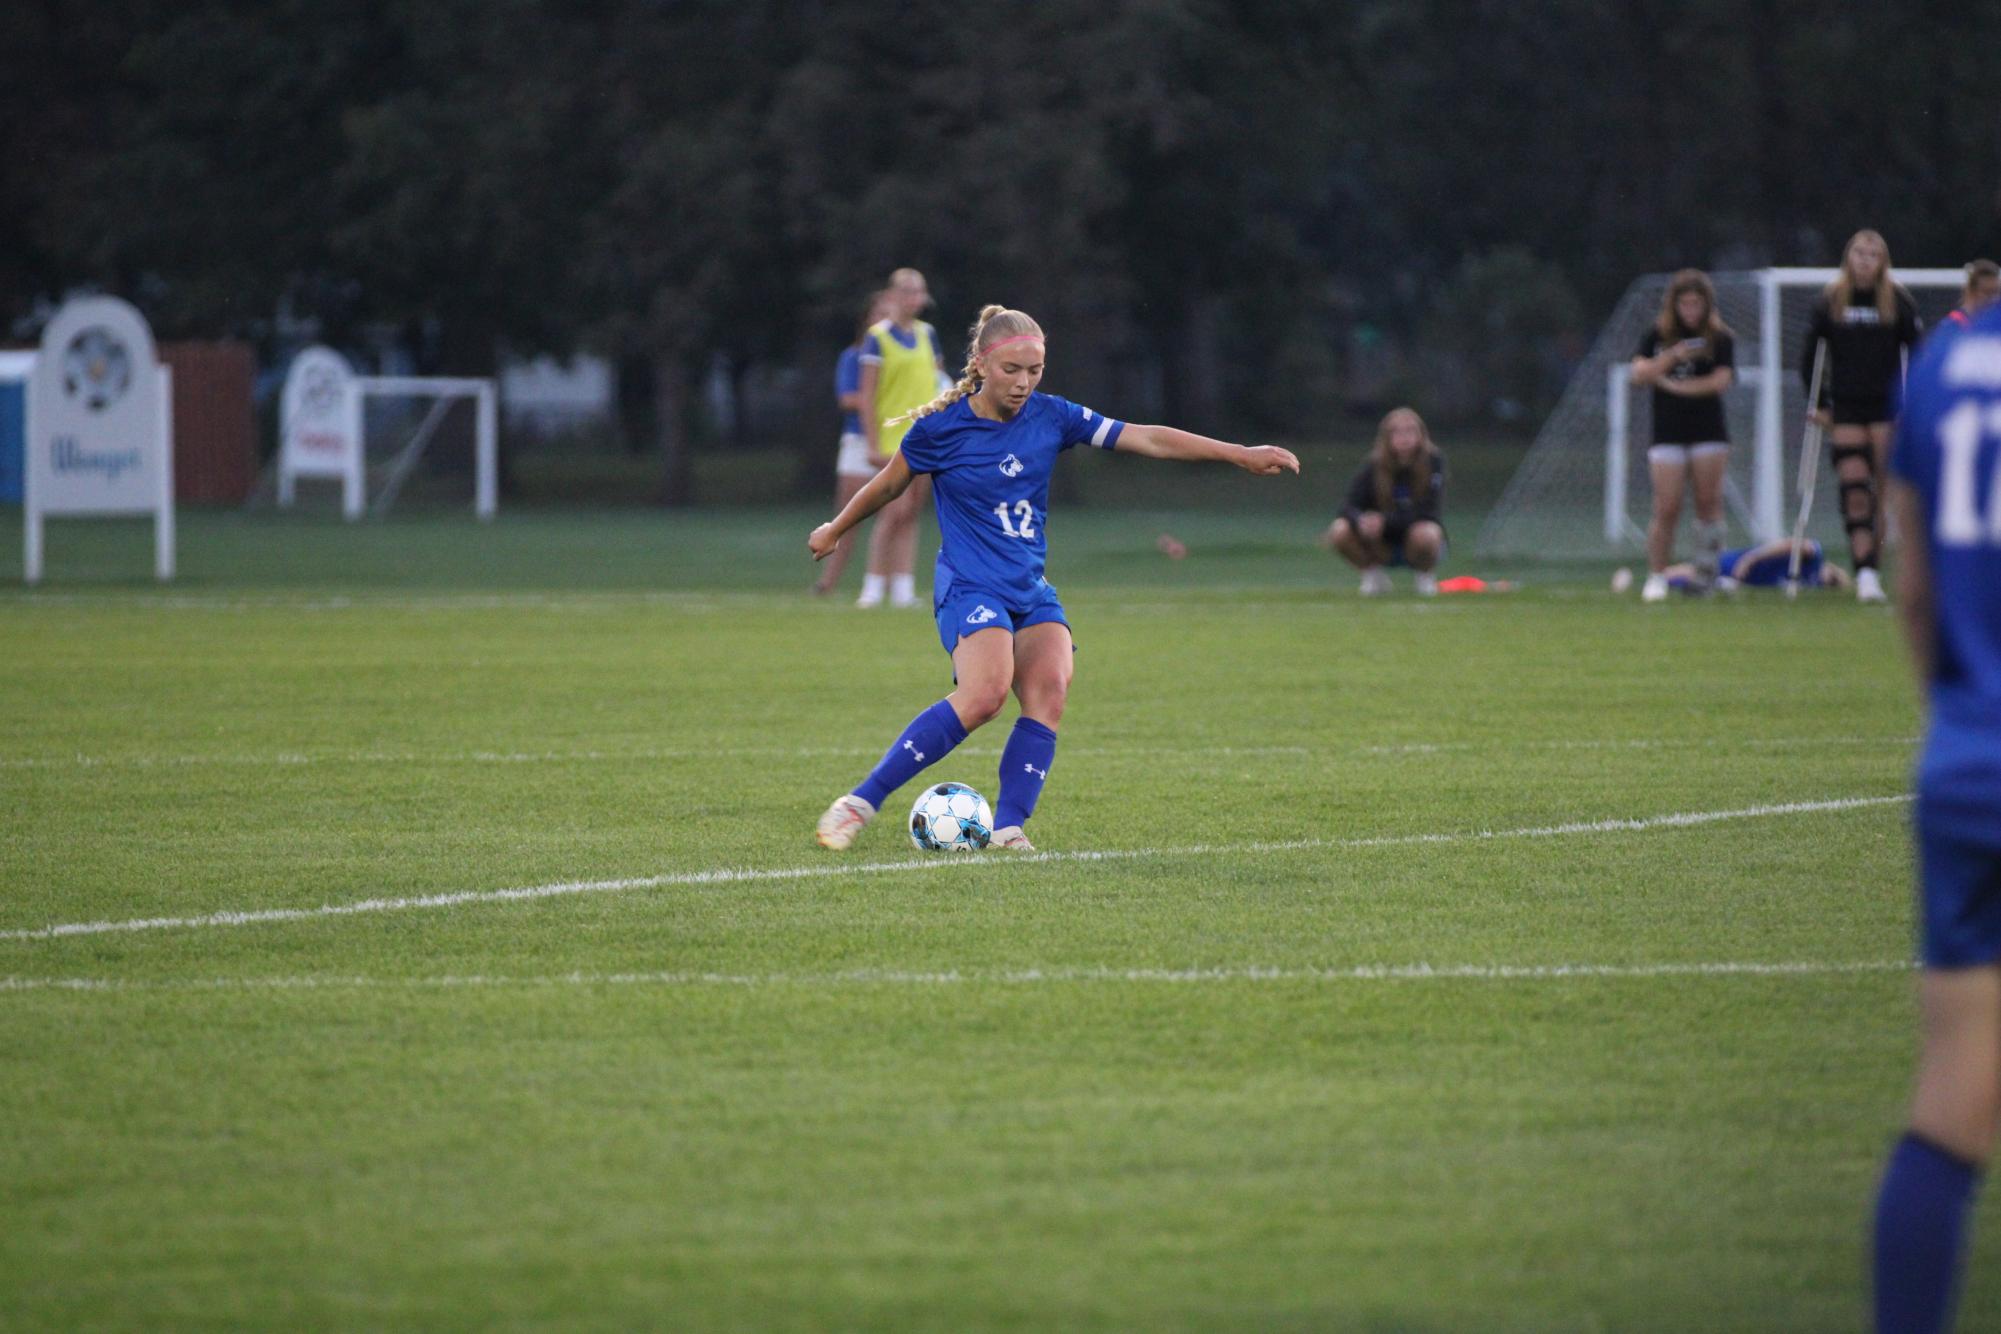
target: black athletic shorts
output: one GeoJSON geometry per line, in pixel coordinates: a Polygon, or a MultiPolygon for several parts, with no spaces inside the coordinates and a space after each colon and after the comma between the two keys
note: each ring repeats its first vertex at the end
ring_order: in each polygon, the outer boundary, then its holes
{"type": "Polygon", "coordinates": [[[1383,531],[1383,541],[1391,549],[1394,559],[1402,560],[1402,550],[1410,530],[1417,522],[1431,522],[1439,528],[1441,544],[1445,539],[1444,525],[1437,519],[1397,518],[1386,515],[1383,531]]]}
{"type": "Polygon", "coordinates": [[[1853,399],[1834,399],[1831,405],[1833,425],[1867,425],[1890,422],[1894,417],[1889,399],[1887,395],[1853,399]]]}

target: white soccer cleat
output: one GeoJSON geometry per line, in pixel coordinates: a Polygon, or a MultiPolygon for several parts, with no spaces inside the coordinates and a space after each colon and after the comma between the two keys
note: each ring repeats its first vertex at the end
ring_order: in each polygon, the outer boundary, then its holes
{"type": "Polygon", "coordinates": [[[1877,570],[1873,568],[1865,568],[1857,571],[1855,579],[1856,596],[1859,602],[1868,603],[1882,603],[1888,600],[1877,570]]]}
{"type": "Polygon", "coordinates": [[[907,609],[919,607],[922,603],[916,596],[903,596],[892,599],[890,604],[893,609],[907,609]]]}
{"type": "Polygon", "coordinates": [[[1420,572],[1414,575],[1414,590],[1420,597],[1432,597],[1438,594],[1438,581],[1434,573],[1420,572]]]}
{"type": "Polygon", "coordinates": [[[1030,852],[1036,851],[1033,844],[1028,840],[1021,826],[1016,825],[994,830],[988,847],[1013,851],[1030,852]]]}
{"type": "Polygon", "coordinates": [[[1360,596],[1373,597],[1385,595],[1391,592],[1392,586],[1387,572],[1380,567],[1370,567],[1362,572],[1359,587],[1360,596]]]}
{"type": "Polygon", "coordinates": [[[878,590],[865,590],[856,598],[855,607],[863,609],[875,608],[882,605],[884,598],[882,592],[878,590]]]}
{"type": "Polygon", "coordinates": [[[822,847],[836,851],[843,851],[850,847],[863,828],[873,819],[877,812],[867,801],[853,794],[844,794],[833,802],[819,820],[816,829],[816,840],[822,847]]]}
{"type": "Polygon", "coordinates": [[[1641,599],[1647,603],[1656,603],[1666,600],[1669,590],[1666,577],[1659,573],[1651,573],[1647,578],[1642,588],[1641,599]]]}

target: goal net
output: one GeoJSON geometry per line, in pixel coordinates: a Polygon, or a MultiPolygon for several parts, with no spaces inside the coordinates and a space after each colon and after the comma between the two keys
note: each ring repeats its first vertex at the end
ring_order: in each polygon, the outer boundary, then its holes
{"type": "Polygon", "coordinates": [[[469,476],[477,516],[491,519],[497,504],[497,416],[495,387],[492,380],[354,375],[341,355],[322,346],[301,350],[289,369],[281,398],[280,449],[275,461],[276,499],[281,508],[293,505],[299,478],[328,478],[340,482],[344,517],[358,520],[366,507],[380,518],[403,496],[424,493],[426,481],[439,480],[444,495],[463,498],[469,476]],[[455,438],[470,446],[467,459],[453,459],[453,450],[432,448],[455,411],[465,420],[455,438]]]}
{"type": "MultiPolygon", "coordinates": [[[[1587,559],[1643,551],[1651,503],[1645,457],[1651,429],[1651,390],[1629,385],[1626,370],[1646,327],[1657,317],[1671,274],[1654,274],[1633,282],[1594,342],[1474,541],[1479,556],[1587,559]]],[[[1732,447],[1726,489],[1726,520],[1732,545],[1787,536],[1797,508],[1796,482],[1806,402],[1797,366],[1815,301],[1836,275],[1835,269],[1777,268],[1713,274],[1719,314],[1735,335],[1736,384],[1723,396],[1732,447]]],[[[1910,291],[1928,331],[1957,303],[1965,281],[1960,269],[1896,270],[1896,279],[1910,291]]],[[[1832,468],[1821,466],[1809,532],[1832,549],[1844,550],[1832,468]]],[[[1692,507],[1684,505],[1683,524],[1692,523],[1692,507]]]]}

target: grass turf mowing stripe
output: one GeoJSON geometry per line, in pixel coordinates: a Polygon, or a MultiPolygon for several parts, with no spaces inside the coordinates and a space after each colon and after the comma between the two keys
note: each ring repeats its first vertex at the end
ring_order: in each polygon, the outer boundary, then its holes
{"type": "Polygon", "coordinates": [[[768,974],[674,972],[587,973],[511,976],[470,974],[422,977],[310,976],[132,981],[113,978],[0,977],[0,992],[53,991],[104,992],[395,989],[452,989],[619,986],[692,987],[868,987],[1122,983],[1143,984],[1400,982],[1407,981],[1529,981],[1714,977],[1820,977],[1829,975],[1910,972],[1916,966],[1910,961],[1729,961],[1644,964],[1468,965],[1399,964],[1325,968],[1235,966],[1177,969],[1104,967],[921,971],[870,969],[826,973],[768,974]]]}
{"type": "Polygon", "coordinates": [[[664,887],[816,879],[847,875],[950,871],[958,873],[1052,863],[1076,864],[1180,856],[1260,854],[1321,849],[1352,849],[1632,832],[1695,826],[1722,821],[1839,811],[1908,803],[1908,794],[1813,800],[1635,818],[1619,818],[1510,829],[1426,833],[1338,839],[1308,839],[1156,848],[1092,850],[861,863],[827,862],[794,868],[732,868],[631,878],[568,882],[494,890],[470,890],[423,896],[372,899],[308,908],[227,910],[203,915],[66,923],[0,932],[0,941],[27,941],[125,932],[226,927],[529,900],[664,887]]]}
{"type": "MultiPolygon", "coordinates": [[[[318,753],[282,751],[267,753],[87,755],[0,757],[0,769],[232,767],[287,767],[352,764],[414,764],[514,765],[543,763],[641,762],[691,759],[869,757],[881,754],[879,745],[813,747],[700,747],[515,751],[481,750],[436,752],[369,750],[318,753]]],[[[1066,759],[1107,755],[1256,757],[1331,754],[1392,757],[1487,750],[1584,752],[1703,749],[1716,751],[1914,746],[1918,737],[1902,735],[1751,738],[1624,738],[1522,740],[1502,738],[1476,742],[1412,742],[1362,745],[1334,750],[1297,745],[1249,746],[1175,746],[1135,745],[1068,747],[1064,752],[1066,759]]],[[[991,757],[1001,752],[997,746],[961,745],[954,754],[991,757]]]]}

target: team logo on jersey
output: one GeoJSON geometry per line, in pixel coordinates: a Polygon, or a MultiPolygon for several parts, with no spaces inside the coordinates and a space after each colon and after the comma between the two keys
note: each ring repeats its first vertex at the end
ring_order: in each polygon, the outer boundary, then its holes
{"type": "Polygon", "coordinates": [[[66,349],[63,360],[64,388],[69,397],[80,398],[91,411],[102,411],[123,396],[131,383],[132,360],[125,346],[107,329],[93,326],[79,333],[66,349]]]}
{"type": "Polygon", "coordinates": [[[1019,475],[1023,470],[1025,466],[1021,460],[1010,452],[998,465],[999,469],[1005,476],[1012,478],[1019,475]]]}
{"type": "Polygon", "coordinates": [[[966,618],[967,624],[982,625],[997,619],[998,613],[983,604],[978,604],[975,608],[966,618]]]}

